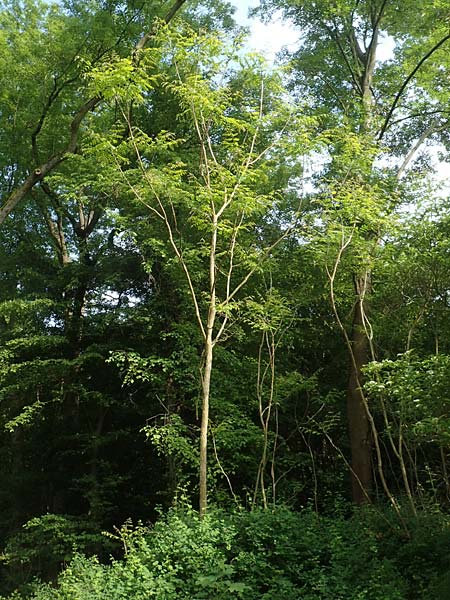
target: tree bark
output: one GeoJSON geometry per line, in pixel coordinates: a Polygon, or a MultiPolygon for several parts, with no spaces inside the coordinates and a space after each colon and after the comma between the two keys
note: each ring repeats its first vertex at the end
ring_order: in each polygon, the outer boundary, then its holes
{"type": "Polygon", "coordinates": [[[369,342],[364,324],[365,295],[370,292],[370,284],[367,277],[354,277],[356,298],[354,310],[351,337],[352,356],[347,393],[347,405],[348,425],[351,449],[352,479],[352,499],[357,504],[362,504],[369,500],[372,487],[372,469],[371,450],[372,444],[368,416],[365,407],[361,389],[362,381],[362,368],[367,362],[369,355],[369,342]]]}
{"type": "Polygon", "coordinates": [[[213,352],[214,346],[213,333],[216,317],[216,260],[217,238],[217,215],[213,205],[213,230],[210,249],[209,267],[210,296],[204,343],[204,354],[205,358],[204,367],[202,375],[202,406],[200,440],[200,459],[199,482],[199,514],[202,519],[206,513],[207,507],[207,450],[209,419],[209,405],[213,359],[213,352]]]}

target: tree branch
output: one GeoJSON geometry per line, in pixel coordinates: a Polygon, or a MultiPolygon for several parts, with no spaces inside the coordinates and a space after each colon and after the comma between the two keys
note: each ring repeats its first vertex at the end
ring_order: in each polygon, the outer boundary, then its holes
{"type": "Polygon", "coordinates": [[[433,124],[425,130],[421,135],[416,142],[409,151],[400,167],[399,168],[396,174],[396,179],[400,180],[406,168],[416,153],[429,136],[438,131],[442,130],[444,126],[438,127],[433,124]]]}
{"type": "Polygon", "coordinates": [[[42,199],[37,198],[37,203],[46,224],[51,237],[55,245],[58,259],[60,265],[64,266],[70,263],[70,257],[67,248],[64,233],[62,216],[60,212],[57,213],[57,220],[56,222],[52,219],[49,211],[42,200],[42,199]]]}
{"type": "Polygon", "coordinates": [[[425,62],[429,58],[447,41],[450,39],[450,32],[429,50],[417,64],[416,66],[407,77],[400,88],[389,110],[378,137],[378,141],[382,139],[388,127],[393,114],[402,95],[408,85],[425,62]]]}
{"type": "Polygon", "coordinates": [[[0,225],[4,222],[8,216],[21,200],[29,193],[36,183],[40,181],[66,158],[68,154],[74,153],[77,146],[79,129],[82,122],[86,115],[101,101],[101,97],[97,96],[88,101],[78,110],[73,119],[70,126],[70,136],[69,141],[65,149],[49,158],[47,161],[41,164],[29,174],[21,186],[14,190],[0,209],[0,225]]]}
{"type": "Polygon", "coordinates": [[[333,29],[325,24],[324,26],[331,38],[336,44],[341,54],[348,69],[354,85],[358,92],[362,93],[361,86],[357,76],[354,72],[353,68],[347,56],[339,38],[339,35],[334,33],[333,29]]]}
{"type": "MultiPolygon", "coordinates": [[[[170,23],[170,22],[181,8],[185,4],[187,0],[176,0],[166,15],[163,20],[166,25],[170,23]]],[[[143,50],[146,45],[153,36],[156,33],[152,30],[143,35],[139,41],[136,45],[133,54],[133,59],[135,59],[139,51],[143,50]]]]}
{"type": "MultiPolygon", "coordinates": [[[[32,150],[34,158],[36,162],[36,167],[18,188],[12,192],[0,208],[0,225],[5,221],[8,216],[25,196],[32,190],[35,184],[43,180],[45,176],[61,163],[68,155],[75,152],[77,147],[79,129],[84,118],[91,111],[101,102],[102,98],[98,95],[86,101],[75,114],[70,126],[70,136],[67,146],[63,150],[52,156],[46,161],[39,164],[37,148],[37,137],[40,132],[49,109],[51,105],[66,84],[73,81],[69,80],[63,85],[58,88],[55,81],[54,89],[52,90],[35,129],[32,134],[32,150]]],[[[167,25],[187,0],[176,0],[164,18],[164,21],[167,25]]],[[[146,44],[155,33],[152,31],[145,34],[137,44],[133,53],[134,58],[137,51],[145,47],[146,44]]]]}

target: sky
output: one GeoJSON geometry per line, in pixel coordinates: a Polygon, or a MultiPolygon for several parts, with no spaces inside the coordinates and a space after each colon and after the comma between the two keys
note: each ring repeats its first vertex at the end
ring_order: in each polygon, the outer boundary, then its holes
{"type": "Polygon", "coordinates": [[[248,19],[248,9],[257,7],[259,4],[259,0],[229,0],[236,8],[235,18],[237,22],[250,28],[250,37],[247,46],[249,50],[256,50],[264,54],[266,58],[269,62],[273,62],[277,53],[284,47],[295,49],[300,33],[287,23],[282,21],[281,15],[277,18],[273,18],[270,23],[265,24],[256,18],[248,19]]]}
{"type": "MultiPolygon", "coordinates": [[[[272,19],[270,23],[263,23],[257,18],[248,18],[249,9],[259,7],[259,0],[230,0],[230,3],[236,7],[235,19],[240,24],[250,27],[250,38],[247,45],[249,50],[257,50],[263,53],[269,62],[274,62],[277,53],[284,47],[291,49],[295,49],[298,45],[298,41],[300,32],[282,18],[280,13],[272,19]]],[[[393,56],[394,40],[389,38],[385,38],[378,53],[378,57],[382,60],[387,60],[393,56]]]]}

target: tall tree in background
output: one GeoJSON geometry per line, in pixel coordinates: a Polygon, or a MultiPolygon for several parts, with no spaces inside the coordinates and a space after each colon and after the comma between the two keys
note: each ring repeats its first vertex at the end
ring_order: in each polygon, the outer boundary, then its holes
{"type": "Polygon", "coordinates": [[[411,162],[430,139],[446,142],[448,121],[447,92],[432,83],[447,66],[449,35],[445,20],[448,16],[443,5],[424,7],[421,2],[391,2],[384,0],[307,1],[300,3],[283,0],[265,0],[261,3],[263,14],[279,8],[301,31],[301,43],[298,50],[290,55],[293,88],[299,95],[310,94],[316,99],[316,110],[326,121],[347,132],[347,143],[330,146],[331,161],[324,175],[332,184],[328,189],[334,196],[336,206],[345,210],[336,212],[337,221],[344,225],[334,264],[329,271],[333,294],[333,282],[343,255],[353,253],[353,276],[354,300],[351,323],[347,323],[339,316],[334,299],[336,317],[348,347],[350,363],[347,397],[347,409],[352,459],[353,500],[358,503],[368,500],[372,486],[372,448],[375,443],[379,476],[390,497],[382,469],[382,458],[374,422],[362,388],[362,368],[375,354],[369,317],[372,286],[372,264],[378,243],[385,232],[385,219],[405,197],[400,180],[411,162]],[[395,42],[393,59],[382,60],[383,41],[395,42]],[[420,14],[420,27],[412,22],[420,14]],[[354,140],[353,148],[348,141],[352,136],[354,140]],[[367,198],[372,198],[371,206],[367,206],[367,198]]]}
{"type": "Polygon", "coordinates": [[[11,163],[11,156],[4,156],[2,167],[5,175],[1,192],[0,225],[20,202],[29,195],[35,185],[42,181],[70,155],[78,151],[80,130],[87,115],[102,103],[101,96],[90,96],[84,82],[85,65],[107,60],[116,54],[136,57],[152,38],[156,17],[169,24],[187,0],[176,0],[171,3],[147,3],[139,7],[131,3],[111,3],[88,6],[81,3],[59,7],[28,1],[22,6],[6,2],[0,14],[3,24],[1,37],[3,85],[2,99],[5,143],[8,136],[20,152],[11,163]],[[19,70],[11,70],[11,64],[20,64],[19,70]],[[35,80],[42,82],[39,86],[34,85],[35,80]]]}

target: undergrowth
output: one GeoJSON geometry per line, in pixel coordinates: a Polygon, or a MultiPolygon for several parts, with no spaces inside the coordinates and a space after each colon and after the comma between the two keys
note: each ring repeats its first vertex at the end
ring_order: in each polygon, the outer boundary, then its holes
{"type": "MultiPolygon", "coordinates": [[[[76,553],[55,584],[37,582],[28,590],[27,597],[34,600],[210,600],[380,600],[448,600],[450,587],[450,532],[448,520],[438,513],[404,518],[408,533],[388,511],[380,512],[370,509],[329,517],[319,516],[309,509],[298,513],[282,508],[276,510],[228,513],[212,510],[202,521],[193,510],[171,511],[152,527],[125,525],[117,535],[123,547],[124,557],[102,565],[96,556],[89,557],[76,553]]],[[[10,599],[21,597],[17,591],[10,599]]]]}

